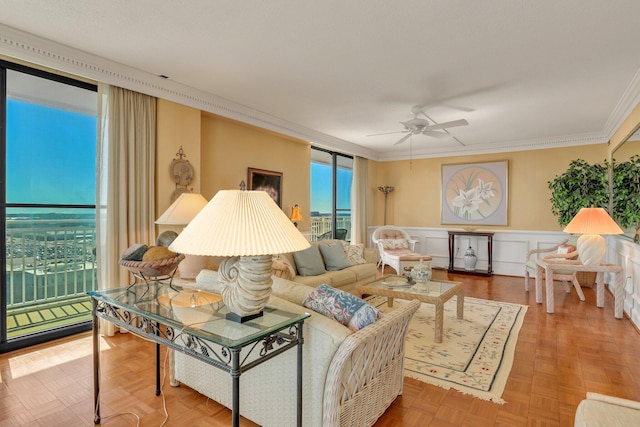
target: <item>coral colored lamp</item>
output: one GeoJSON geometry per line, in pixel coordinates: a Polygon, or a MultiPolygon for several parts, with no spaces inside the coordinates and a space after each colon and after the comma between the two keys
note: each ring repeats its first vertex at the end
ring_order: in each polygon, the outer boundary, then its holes
{"type": "Polygon", "coordinates": [[[289,218],[297,228],[297,222],[302,222],[303,220],[299,206],[296,204],[292,209],[292,210],[291,214],[289,218]]]}
{"type": "Polygon", "coordinates": [[[624,234],[621,229],[603,208],[590,208],[581,208],[581,209],[563,231],[567,233],[581,234],[577,242],[577,248],[580,261],[586,265],[596,265],[603,262],[606,252],[606,244],[605,239],[600,235],[605,234],[624,234]]]}
{"type": "Polygon", "coordinates": [[[227,319],[238,322],[243,322],[262,316],[262,310],[266,304],[271,292],[272,280],[272,255],[297,251],[307,248],[311,245],[268,194],[263,191],[221,190],[213,198],[188,225],[169,247],[173,252],[196,255],[228,257],[222,261],[218,272],[221,283],[221,295],[228,310],[227,319]]]}

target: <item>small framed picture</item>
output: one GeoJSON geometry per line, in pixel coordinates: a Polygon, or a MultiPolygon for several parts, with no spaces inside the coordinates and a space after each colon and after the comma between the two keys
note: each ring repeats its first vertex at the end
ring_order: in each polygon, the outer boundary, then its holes
{"type": "Polygon", "coordinates": [[[261,169],[252,168],[248,168],[248,189],[253,190],[266,191],[276,203],[277,205],[281,207],[281,201],[282,183],[283,173],[281,172],[270,171],[261,169]]]}

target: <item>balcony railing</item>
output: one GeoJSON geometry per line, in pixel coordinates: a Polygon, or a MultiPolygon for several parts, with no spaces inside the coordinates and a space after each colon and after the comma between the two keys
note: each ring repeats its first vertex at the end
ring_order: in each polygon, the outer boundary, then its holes
{"type": "MultiPolygon", "coordinates": [[[[310,240],[313,242],[325,238],[329,238],[332,228],[333,216],[315,216],[311,218],[311,227],[310,240]]],[[[345,237],[343,240],[350,241],[351,231],[351,216],[337,216],[336,225],[337,230],[346,230],[345,237]]]]}
{"type": "Polygon", "coordinates": [[[95,252],[96,244],[95,219],[76,219],[42,220],[26,219],[8,221],[6,231],[6,277],[7,309],[29,307],[84,296],[88,291],[97,289],[96,258],[95,252]]]}

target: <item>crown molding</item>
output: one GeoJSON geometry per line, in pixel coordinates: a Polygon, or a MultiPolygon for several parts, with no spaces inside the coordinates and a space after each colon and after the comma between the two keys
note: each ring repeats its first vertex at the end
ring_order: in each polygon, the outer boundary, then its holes
{"type": "Polygon", "coordinates": [[[454,150],[434,148],[410,151],[380,152],[334,137],[250,108],[159,76],[79,50],[0,24],[0,54],[102,83],[114,85],[160,98],[309,142],[316,146],[377,161],[388,161],[496,153],[606,143],[624,120],[640,101],[640,69],[636,74],[608,119],[602,133],[520,141],[515,141],[507,148],[491,144],[459,147],[454,150]]]}
{"type": "Polygon", "coordinates": [[[415,160],[423,158],[433,158],[500,153],[556,148],[575,146],[601,144],[607,143],[609,136],[602,133],[590,133],[569,136],[560,138],[546,138],[518,141],[514,141],[508,144],[508,146],[491,144],[477,145],[469,145],[453,149],[447,148],[430,148],[427,150],[404,150],[400,152],[384,153],[379,156],[379,161],[415,160]]]}
{"type": "Polygon", "coordinates": [[[620,127],[624,121],[640,103],[640,68],[636,73],[628,86],[616,105],[604,126],[604,133],[611,137],[620,127]]]}
{"type": "Polygon", "coordinates": [[[121,87],[181,104],[309,142],[315,145],[371,159],[377,158],[378,153],[365,147],[324,134],[216,96],[153,74],[82,51],[0,24],[0,54],[102,83],[121,87]]]}

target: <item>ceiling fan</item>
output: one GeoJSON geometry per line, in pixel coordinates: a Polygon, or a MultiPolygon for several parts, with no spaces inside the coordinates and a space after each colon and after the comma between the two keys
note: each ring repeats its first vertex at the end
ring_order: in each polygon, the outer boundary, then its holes
{"type": "Polygon", "coordinates": [[[412,136],[420,134],[433,137],[440,138],[451,136],[446,130],[443,132],[439,132],[436,130],[461,126],[465,126],[469,124],[466,119],[462,119],[436,124],[437,123],[429,124],[428,120],[424,118],[420,118],[417,116],[421,115],[431,120],[423,111],[421,106],[414,106],[412,109],[413,119],[405,122],[399,122],[406,128],[402,131],[383,133],[379,134],[367,135],[368,136],[372,136],[393,134],[402,133],[407,134],[400,139],[393,145],[398,145],[404,142],[412,136]]]}

